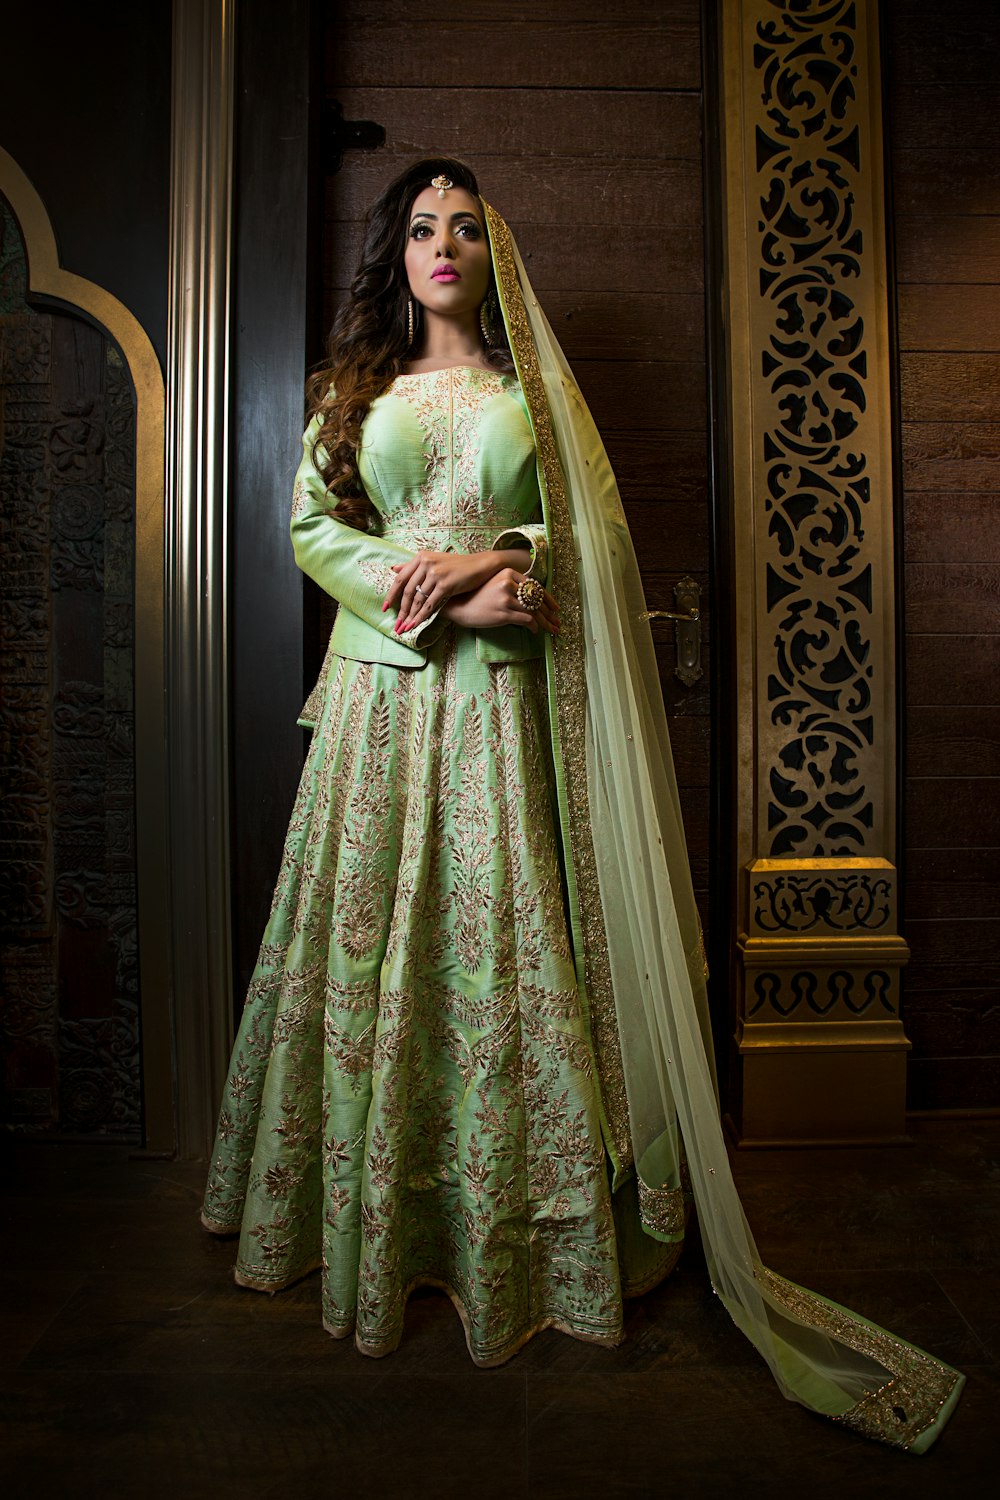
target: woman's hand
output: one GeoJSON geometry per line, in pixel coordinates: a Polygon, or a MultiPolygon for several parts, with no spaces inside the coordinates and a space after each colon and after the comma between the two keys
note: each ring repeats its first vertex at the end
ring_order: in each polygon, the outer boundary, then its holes
{"type": "Polygon", "coordinates": [[[530,554],[526,549],[477,552],[469,554],[421,550],[408,563],[394,564],[392,570],[396,576],[383,604],[383,611],[397,606],[396,634],[401,634],[420,625],[451,598],[473,592],[502,570],[517,571],[518,565],[529,566],[530,554]]]}
{"type": "Polygon", "coordinates": [[[546,590],[542,605],[534,612],[525,611],[517,599],[517,587],[524,579],[524,574],[514,568],[506,567],[472,592],[455,597],[444,604],[441,611],[445,617],[466,628],[481,629],[513,624],[521,626],[536,634],[541,629],[556,636],[560,633],[558,604],[546,590]]]}

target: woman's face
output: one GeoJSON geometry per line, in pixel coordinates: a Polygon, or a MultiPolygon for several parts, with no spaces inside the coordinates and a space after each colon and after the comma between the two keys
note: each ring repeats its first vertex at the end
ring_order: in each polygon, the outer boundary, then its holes
{"type": "Polygon", "coordinates": [[[486,295],[490,274],[490,253],[478,199],[462,188],[448,189],[442,199],[436,189],[429,186],[416,197],[410,211],[405,254],[405,266],[411,294],[428,311],[447,316],[458,316],[478,311],[486,295]]]}

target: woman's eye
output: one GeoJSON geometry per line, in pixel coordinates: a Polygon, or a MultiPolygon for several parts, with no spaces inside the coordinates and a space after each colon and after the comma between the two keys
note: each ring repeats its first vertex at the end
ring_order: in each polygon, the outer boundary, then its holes
{"type": "Polygon", "coordinates": [[[426,238],[430,231],[430,226],[425,224],[412,225],[410,231],[410,236],[415,239],[419,239],[426,238]]]}
{"type": "Polygon", "coordinates": [[[479,239],[480,235],[479,226],[473,223],[465,223],[457,227],[457,232],[470,239],[479,239]]]}

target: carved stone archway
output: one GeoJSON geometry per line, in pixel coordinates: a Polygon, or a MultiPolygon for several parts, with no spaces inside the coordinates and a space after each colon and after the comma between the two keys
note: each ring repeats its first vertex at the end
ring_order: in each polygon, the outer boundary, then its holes
{"type": "Polygon", "coordinates": [[[142,1076],[146,1149],[157,1154],[174,1150],[173,1051],[170,1024],[166,743],[165,731],[163,581],[164,557],[164,384],[157,357],[148,336],[131,312],[106,290],[60,266],[54,234],[44,204],[23,171],[8,153],[0,149],[0,188],[15,217],[25,243],[28,263],[28,291],[32,300],[80,315],[108,334],[119,350],[134,391],[136,528],[135,579],[135,656],[136,856],[138,883],[139,982],[141,999],[142,1076]]]}

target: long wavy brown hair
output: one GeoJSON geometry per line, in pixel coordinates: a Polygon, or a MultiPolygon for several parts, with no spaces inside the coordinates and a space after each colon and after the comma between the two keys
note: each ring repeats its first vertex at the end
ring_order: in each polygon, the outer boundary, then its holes
{"type": "MultiPolygon", "coordinates": [[[[319,415],[323,427],[312,454],[332,501],[332,514],[360,530],[377,530],[378,512],[366,497],[357,467],[362,424],[374,400],[400,375],[411,352],[408,341],[408,303],[410,294],[404,261],[411,207],[416,197],[440,174],[478,198],[479,190],[475,175],[464,163],[446,157],[416,161],[393,180],[374,201],[366,217],[364,239],[358,267],[347,300],[340,309],[328,340],[328,361],[310,377],[307,388],[311,416],[319,415]]],[[[509,372],[514,366],[499,313],[493,319],[496,343],[488,352],[489,363],[509,372]]],[[[497,306],[492,274],[488,299],[497,306]]]]}

